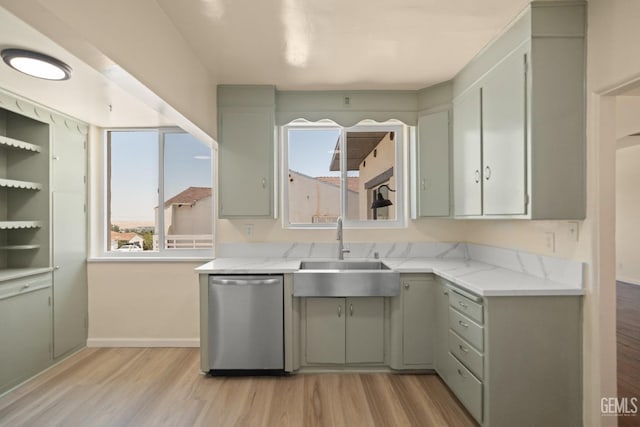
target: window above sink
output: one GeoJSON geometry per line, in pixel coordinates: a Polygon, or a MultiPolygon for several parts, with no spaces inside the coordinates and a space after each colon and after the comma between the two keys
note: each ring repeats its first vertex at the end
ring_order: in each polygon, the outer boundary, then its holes
{"type": "Polygon", "coordinates": [[[335,227],[339,216],[344,218],[345,226],[351,228],[378,228],[401,227],[405,225],[404,156],[408,127],[397,121],[381,123],[370,121],[346,128],[329,121],[324,121],[313,123],[300,120],[282,127],[282,168],[283,220],[285,228],[320,228],[335,227]]]}

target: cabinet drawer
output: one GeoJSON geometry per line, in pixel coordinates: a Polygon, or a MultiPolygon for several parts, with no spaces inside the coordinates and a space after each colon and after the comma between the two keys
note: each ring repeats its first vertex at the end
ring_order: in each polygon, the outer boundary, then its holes
{"type": "Polygon", "coordinates": [[[483,351],[483,327],[477,324],[451,307],[449,307],[449,327],[461,337],[478,349],[479,351],[483,351]]]}
{"type": "Polygon", "coordinates": [[[450,352],[471,371],[474,375],[480,379],[483,379],[483,355],[457,335],[456,333],[449,329],[448,345],[450,352]]]}
{"type": "Polygon", "coordinates": [[[19,295],[50,287],[52,286],[52,282],[51,273],[38,275],[20,278],[2,282],[0,282],[0,300],[8,299],[19,295]]]}
{"type": "Polygon", "coordinates": [[[449,362],[451,365],[451,372],[449,385],[454,393],[471,414],[478,422],[482,423],[482,409],[483,389],[482,384],[479,380],[475,378],[471,372],[450,353],[449,356],[449,362]]]}
{"type": "Polygon", "coordinates": [[[449,304],[456,309],[466,315],[470,318],[478,323],[483,324],[483,305],[476,302],[458,293],[453,289],[449,294],[449,304]]]}

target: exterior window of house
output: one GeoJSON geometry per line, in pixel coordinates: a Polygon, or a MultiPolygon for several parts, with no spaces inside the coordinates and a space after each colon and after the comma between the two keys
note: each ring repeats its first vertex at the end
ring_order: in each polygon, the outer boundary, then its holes
{"type": "Polygon", "coordinates": [[[106,195],[108,238],[106,251],[120,255],[130,253],[143,256],[149,254],[165,254],[171,256],[196,255],[204,250],[210,252],[213,246],[212,149],[189,134],[177,129],[136,129],[130,130],[107,130],[107,164],[106,195]]]}
{"type": "Polygon", "coordinates": [[[283,184],[285,223],[287,227],[335,226],[338,217],[343,216],[346,224],[353,227],[398,227],[404,224],[403,217],[402,166],[401,162],[403,126],[384,124],[360,125],[350,128],[316,124],[296,123],[283,127],[284,169],[283,184]]]}

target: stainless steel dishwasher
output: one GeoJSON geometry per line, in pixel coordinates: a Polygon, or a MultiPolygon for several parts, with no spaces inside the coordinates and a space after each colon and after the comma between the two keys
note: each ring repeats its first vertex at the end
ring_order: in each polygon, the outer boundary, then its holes
{"type": "Polygon", "coordinates": [[[219,276],[213,275],[209,277],[209,298],[208,302],[209,318],[209,372],[214,375],[259,375],[284,373],[283,304],[283,277],[274,275],[256,276],[219,276]]]}

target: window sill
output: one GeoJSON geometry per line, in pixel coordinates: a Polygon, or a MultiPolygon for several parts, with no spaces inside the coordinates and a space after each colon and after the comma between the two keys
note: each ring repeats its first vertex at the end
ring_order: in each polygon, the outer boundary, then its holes
{"type": "Polygon", "coordinates": [[[87,259],[87,263],[130,263],[128,262],[137,263],[163,263],[167,262],[174,263],[191,263],[208,262],[216,257],[212,254],[209,256],[175,257],[162,257],[158,256],[154,257],[141,257],[105,256],[91,257],[87,259]]]}

